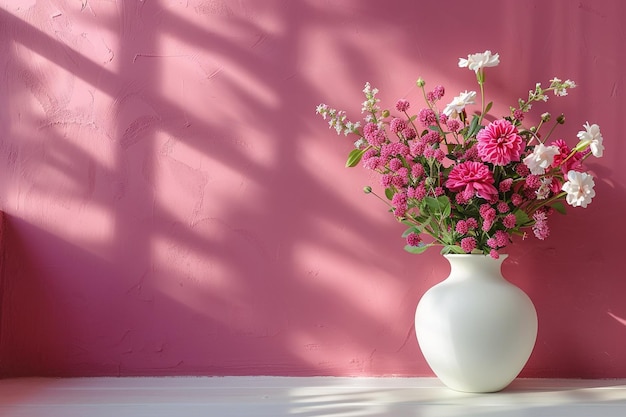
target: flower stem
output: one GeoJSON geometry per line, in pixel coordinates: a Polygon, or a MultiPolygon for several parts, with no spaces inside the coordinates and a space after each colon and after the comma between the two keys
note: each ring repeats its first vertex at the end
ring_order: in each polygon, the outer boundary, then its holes
{"type": "Polygon", "coordinates": [[[480,69],[477,73],[477,79],[479,84],[481,96],[481,113],[479,117],[479,124],[481,124],[483,120],[485,111],[484,87],[484,76],[483,69],[480,69]]]}

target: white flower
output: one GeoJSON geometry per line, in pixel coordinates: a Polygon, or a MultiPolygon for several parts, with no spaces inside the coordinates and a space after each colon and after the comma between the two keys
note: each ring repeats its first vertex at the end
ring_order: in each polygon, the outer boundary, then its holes
{"type": "Polygon", "coordinates": [[[377,88],[372,88],[369,82],[366,82],[363,92],[366,96],[366,100],[362,103],[362,107],[361,112],[363,113],[367,112],[372,113],[376,113],[380,108],[376,105],[380,100],[376,96],[379,91],[377,88]]]}
{"type": "Polygon", "coordinates": [[[589,147],[590,147],[592,154],[596,157],[602,157],[604,149],[603,142],[603,138],[598,125],[596,124],[591,125],[590,126],[588,122],[584,125],[585,131],[579,131],[577,135],[580,141],[575,148],[577,151],[581,151],[589,147]]]}
{"type": "Polygon", "coordinates": [[[593,188],[595,184],[592,176],[586,173],[570,170],[567,175],[568,180],[562,187],[563,191],[567,192],[566,200],[568,204],[574,207],[582,206],[585,209],[595,195],[593,188]]]}
{"type": "Polygon", "coordinates": [[[357,149],[363,149],[368,145],[367,141],[363,138],[359,138],[358,140],[354,142],[354,147],[357,149]]]}
{"type": "Polygon", "coordinates": [[[344,131],[344,135],[346,136],[351,133],[357,133],[357,131],[360,126],[360,122],[356,122],[356,123],[349,121],[345,124],[344,131]]]}
{"type": "Polygon", "coordinates": [[[467,105],[475,103],[476,93],[475,91],[465,91],[458,96],[454,98],[452,102],[445,106],[443,112],[446,116],[454,118],[458,117],[458,114],[462,112],[467,105]]]}
{"type": "Polygon", "coordinates": [[[323,119],[325,120],[327,116],[328,111],[328,107],[327,105],[322,103],[323,104],[319,104],[316,108],[316,114],[318,114],[322,115],[323,119]]]}
{"type": "Polygon", "coordinates": [[[490,50],[488,50],[483,53],[477,53],[469,55],[467,59],[459,58],[458,66],[462,68],[467,67],[471,70],[478,72],[481,68],[498,66],[499,62],[499,54],[492,55],[490,50]]]}
{"type": "Polygon", "coordinates": [[[376,88],[372,88],[370,83],[368,82],[366,82],[366,83],[363,90],[362,90],[366,95],[367,96],[374,95],[378,94],[379,90],[376,88]]]}
{"type": "Polygon", "coordinates": [[[556,155],[560,154],[560,151],[558,147],[553,145],[547,147],[543,144],[539,144],[534,147],[533,152],[524,158],[523,162],[530,170],[532,174],[537,175],[545,174],[545,169],[549,167],[553,162],[556,155]]]}
{"type": "Polygon", "coordinates": [[[551,88],[554,88],[554,94],[557,96],[567,96],[568,94],[567,89],[575,88],[578,85],[573,81],[568,79],[564,82],[560,79],[556,77],[549,81],[551,82],[551,88]]]}
{"type": "Polygon", "coordinates": [[[547,199],[550,193],[551,189],[550,187],[552,183],[552,177],[545,177],[541,179],[541,183],[539,188],[535,191],[536,197],[537,195],[537,200],[542,200],[547,199]]]}

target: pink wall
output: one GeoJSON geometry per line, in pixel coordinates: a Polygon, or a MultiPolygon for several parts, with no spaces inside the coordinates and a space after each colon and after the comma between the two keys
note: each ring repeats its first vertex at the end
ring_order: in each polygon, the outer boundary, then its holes
{"type": "Polygon", "coordinates": [[[313,112],[320,101],[360,114],[361,89],[366,80],[382,89],[381,98],[391,104],[399,97],[417,97],[414,81],[420,75],[432,84],[444,84],[450,95],[474,86],[473,73],[455,67],[458,57],[488,49],[501,54],[502,65],[489,73],[489,94],[500,103],[513,103],[537,82],[557,76],[574,79],[580,86],[566,99],[547,103],[544,110],[565,111],[568,122],[560,132],[571,142],[586,120],[600,124],[607,149],[604,159],[590,161],[597,176],[597,196],[590,207],[552,220],[552,236],[545,242],[530,239],[511,249],[504,272],[533,297],[541,324],[535,350],[523,377],[626,377],[626,283],[622,261],[626,211],[623,131],[626,3],[620,0],[389,2],[356,0],[306,1],[147,0],[139,1],[46,1],[4,0],[0,10],[0,207],[7,215],[5,263],[1,282],[0,375],[391,375],[431,375],[414,339],[413,312],[420,295],[447,274],[446,262],[434,251],[418,257],[403,252],[402,229],[361,187],[372,181],[361,167],[349,171],[342,167],[351,143],[335,136],[313,112]]]}

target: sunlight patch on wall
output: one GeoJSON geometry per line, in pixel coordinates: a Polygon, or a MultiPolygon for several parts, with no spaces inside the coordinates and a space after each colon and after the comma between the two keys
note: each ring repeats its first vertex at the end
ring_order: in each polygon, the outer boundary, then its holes
{"type": "MultiPolygon", "coordinates": [[[[333,299],[340,299],[357,310],[379,317],[384,317],[390,314],[390,305],[397,304],[398,296],[397,292],[393,290],[393,283],[384,280],[388,274],[383,271],[377,271],[369,265],[361,265],[351,256],[347,256],[334,249],[332,244],[321,244],[306,242],[298,242],[294,245],[293,252],[294,264],[301,270],[310,272],[306,277],[306,285],[311,286],[329,293],[333,299]]],[[[331,228],[320,223],[316,225],[323,235],[325,228],[328,233],[334,233],[331,228]]],[[[345,242],[337,245],[349,247],[349,238],[344,234],[345,242]]]]}

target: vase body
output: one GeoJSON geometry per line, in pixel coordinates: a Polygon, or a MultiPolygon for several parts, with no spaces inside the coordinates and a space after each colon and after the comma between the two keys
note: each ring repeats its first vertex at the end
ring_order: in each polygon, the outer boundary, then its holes
{"type": "Polygon", "coordinates": [[[428,364],[439,379],[451,389],[467,392],[495,392],[504,388],[517,377],[529,358],[536,340],[537,330],[537,315],[532,302],[525,293],[502,276],[501,265],[507,255],[502,255],[496,260],[486,255],[444,255],[451,265],[450,275],[445,280],[434,286],[423,295],[416,309],[415,328],[419,346],[428,364]]]}

